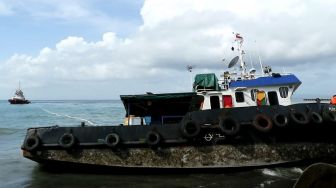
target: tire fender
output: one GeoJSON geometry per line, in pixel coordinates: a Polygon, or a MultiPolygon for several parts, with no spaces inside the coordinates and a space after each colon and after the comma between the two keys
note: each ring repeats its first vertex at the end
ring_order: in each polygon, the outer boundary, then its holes
{"type": "Polygon", "coordinates": [[[109,147],[113,148],[117,146],[120,142],[120,138],[118,134],[116,133],[110,133],[112,134],[108,134],[105,138],[105,144],[109,147]]]}
{"type": "Polygon", "coordinates": [[[35,151],[40,145],[40,138],[36,135],[32,135],[30,136],[25,140],[24,144],[24,148],[29,151],[35,151]]]}
{"type": "Polygon", "coordinates": [[[252,123],[253,126],[258,130],[262,132],[268,132],[273,128],[273,124],[272,121],[267,115],[263,114],[257,114],[254,118],[253,122],[252,123]]]}
{"type": "Polygon", "coordinates": [[[327,121],[328,122],[336,123],[336,114],[332,112],[328,111],[325,111],[323,114],[323,120],[327,121]]]}
{"type": "Polygon", "coordinates": [[[146,135],[146,143],[150,146],[156,146],[160,143],[161,139],[161,138],[160,134],[155,131],[149,131],[146,135]]]}
{"type": "Polygon", "coordinates": [[[241,126],[240,123],[234,118],[229,116],[227,117],[221,118],[219,122],[219,127],[223,133],[229,136],[233,136],[238,134],[240,130],[241,126]]]}
{"type": "Polygon", "coordinates": [[[285,114],[279,113],[278,113],[274,115],[273,118],[273,123],[278,127],[286,127],[288,124],[288,118],[285,114]]]}
{"type": "Polygon", "coordinates": [[[59,140],[59,145],[63,148],[67,149],[71,148],[76,144],[76,140],[75,136],[71,133],[66,133],[62,135],[59,140]]]}
{"type": "Polygon", "coordinates": [[[309,115],[309,120],[313,123],[317,124],[321,124],[323,122],[323,118],[322,117],[319,113],[315,112],[311,112],[309,115]]]}
{"type": "Polygon", "coordinates": [[[296,124],[305,125],[309,123],[309,121],[308,117],[305,113],[301,112],[299,112],[291,111],[289,115],[290,115],[291,120],[295,122],[296,124]]]}
{"type": "Polygon", "coordinates": [[[197,136],[200,132],[201,127],[200,126],[200,125],[193,121],[187,121],[187,122],[182,124],[181,129],[182,135],[188,138],[192,138],[197,136]]]}

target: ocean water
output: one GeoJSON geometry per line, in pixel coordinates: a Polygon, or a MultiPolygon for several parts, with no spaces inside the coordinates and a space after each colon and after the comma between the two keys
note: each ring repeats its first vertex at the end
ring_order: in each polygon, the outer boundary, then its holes
{"type": "Polygon", "coordinates": [[[6,101],[0,101],[0,188],[14,187],[49,188],[55,187],[88,188],[93,187],[97,188],[114,187],[181,187],[195,187],[199,188],[232,187],[292,187],[296,180],[302,172],[303,168],[299,167],[260,169],[236,172],[227,172],[220,174],[205,174],[151,175],[120,175],[98,174],[62,173],[49,172],[40,168],[37,163],[22,157],[21,147],[27,128],[31,127],[56,125],[67,126],[79,125],[83,120],[87,124],[96,126],[103,125],[117,125],[123,122],[124,112],[123,104],[119,101],[33,101],[28,105],[11,105],[6,101]]]}

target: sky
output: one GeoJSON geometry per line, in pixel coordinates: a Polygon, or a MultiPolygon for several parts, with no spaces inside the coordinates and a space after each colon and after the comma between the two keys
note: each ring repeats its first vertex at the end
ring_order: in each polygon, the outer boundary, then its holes
{"type": "Polygon", "coordinates": [[[329,97],[336,94],[335,80],[336,74],[336,37],[332,37],[336,30],[336,10],[336,0],[285,0],[281,1],[269,0],[155,0],[47,0],[0,0],[0,99],[7,99],[11,97],[18,86],[19,80],[27,98],[33,100],[94,99],[118,99],[121,94],[141,94],[148,92],[158,93],[191,91],[191,77],[196,74],[213,72],[218,76],[225,71],[229,61],[234,55],[230,50],[234,37],[233,32],[238,32],[244,37],[246,56],[245,61],[258,69],[258,56],[260,56],[263,64],[271,66],[274,72],[292,72],[303,82],[294,96],[301,97],[329,97]],[[187,64],[195,67],[190,75],[186,68],[187,64]]]}

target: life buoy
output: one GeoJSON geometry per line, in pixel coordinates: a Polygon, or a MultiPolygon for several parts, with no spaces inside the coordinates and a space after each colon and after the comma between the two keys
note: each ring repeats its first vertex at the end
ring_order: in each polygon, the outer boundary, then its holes
{"type": "Polygon", "coordinates": [[[274,124],[278,127],[284,127],[288,125],[288,118],[285,114],[279,113],[278,113],[273,116],[273,120],[274,124]]]}
{"type": "Polygon", "coordinates": [[[229,136],[233,136],[237,134],[240,130],[241,125],[240,124],[235,118],[229,116],[227,117],[221,118],[219,122],[219,127],[224,134],[229,136]]]}
{"type": "Polygon", "coordinates": [[[76,139],[74,135],[70,133],[66,133],[62,135],[59,140],[59,145],[62,147],[67,149],[73,147],[75,145],[76,141],[76,139]]]}
{"type": "Polygon", "coordinates": [[[325,111],[323,114],[323,119],[328,122],[336,123],[336,114],[332,112],[328,111],[325,111]]]}
{"type": "Polygon", "coordinates": [[[309,115],[309,120],[314,123],[317,124],[321,124],[323,121],[323,119],[321,115],[316,112],[311,112],[309,115]]]}
{"type": "Polygon", "coordinates": [[[146,136],[146,143],[150,146],[155,146],[159,144],[161,140],[161,136],[155,131],[149,131],[146,136]]]}
{"type": "Polygon", "coordinates": [[[336,95],[335,95],[331,98],[330,103],[330,104],[335,105],[336,105],[336,95]]]}
{"type": "Polygon", "coordinates": [[[193,121],[187,121],[187,122],[182,124],[181,129],[182,135],[188,138],[192,138],[197,136],[200,132],[200,125],[193,121]]]}
{"type": "Polygon", "coordinates": [[[31,135],[33,136],[29,136],[25,141],[24,144],[24,148],[29,151],[33,151],[37,149],[40,145],[40,140],[38,136],[36,135],[31,135]]]}
{"type": "Polygon", "coordinates": [[[253,122],[252,123],[253,126],[258,130],[262,132],[268,132],[272,129],[273,125],[272,121],[267,115],[263,114],[257,114],[254,118],[253,122]]]}
{"type": "Polygon", "coordinates": [[[110,133],[112,134],[108,134],[105,138],[105,143],[108,147],[112,147],[112,148],[117,146],[120,142],[120,138],[118,134],[114,133],[110,133]]]}
{"type": "Polygon", "coordinates": [[[290,115],[291,120],[295,122],[293,123],[304,125],[309,123],[309,120],[306,114],[301,112],[299,112],[291,111],[289,115],[290,115]]]}

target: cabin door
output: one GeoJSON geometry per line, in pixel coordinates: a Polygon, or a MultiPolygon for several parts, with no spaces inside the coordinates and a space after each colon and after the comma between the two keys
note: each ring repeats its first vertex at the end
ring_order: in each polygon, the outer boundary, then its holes
{"type": "Polygon", "coordinates": [[[220,108],[220,104],[219,97],[217,96],[210,96],[210,101],[211,109],[219,109],[220,108]]]}
{"type": "Polygon", "coordinates": [[[268,92],[268,95],[269,103],[271,106],[274,105],[279,105],[278,96],[277,97],[277,92],[273,91],[269,91],[271,92],[268,92]]]}
{"type": "Polygon", "coordinates": [[[267,105],[266,93],[263,91],[258,91],[256,95],[257,101],[256,99],[257,103],[257,106],[267,105]]]}

